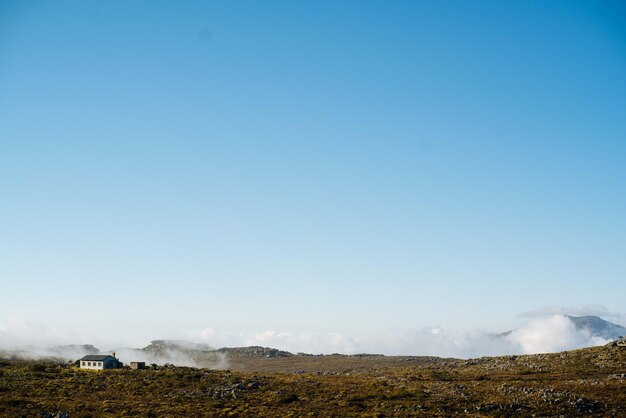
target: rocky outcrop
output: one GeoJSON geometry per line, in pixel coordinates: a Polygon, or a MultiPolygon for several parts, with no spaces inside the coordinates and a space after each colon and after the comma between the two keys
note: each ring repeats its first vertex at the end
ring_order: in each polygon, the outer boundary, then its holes
{"type": "Polygon", "coordinates": [[[218,349],[217,351],[226,354],[229,358],[244,357],[290,357],[294,355],[289,352],[280,350],[273,348],[257,346],[251,346],[249,347],[238,347],[226,348],[226,347],[218,349]]]}

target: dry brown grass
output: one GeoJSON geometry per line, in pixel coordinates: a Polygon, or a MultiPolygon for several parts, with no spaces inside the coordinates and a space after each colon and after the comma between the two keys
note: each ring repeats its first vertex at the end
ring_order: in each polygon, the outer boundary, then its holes
{"type": "Polygon", "coordinates": [[[390,357],[302,356],[271,359],[237,359],[238,368],[248,371],[218,371],[175,367],[158,370],[117,370],[100,372],[86,371],[63,365],[2,362],[0,368],[0,415],[5,416],[43,416],[65,411],[72,417],[237,416],[445,416],[460,414],[475,416],[559,416],[626,416],[626,382],[620,375],[626,372],[626,349],[618,347],[600,347],[547,355],[495,357],[470,360],[390,357]]]}

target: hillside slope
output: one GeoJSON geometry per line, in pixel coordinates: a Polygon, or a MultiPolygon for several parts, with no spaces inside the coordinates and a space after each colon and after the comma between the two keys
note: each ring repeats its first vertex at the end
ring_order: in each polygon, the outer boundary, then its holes
{"type": "Polygon", "coordinates": [[[63,411],[68,417],[167,416],[374,416],[448,416],[460,414],[476,416],[626,416],[626,346],[610,345],[552,354],[490,357],[469,360],[425,358],[415,361],[405,361],[403,367],[387,367],[378,356],[358,356],[364,367],[331,372],[311,369],[307,372],[285,373],[234,372],[180,367],[163,367],[157,370],[114,370],[99,372],[81,370],[67,365],[0,362],[0,416],[38,416],[50,418],[63,411]]]}

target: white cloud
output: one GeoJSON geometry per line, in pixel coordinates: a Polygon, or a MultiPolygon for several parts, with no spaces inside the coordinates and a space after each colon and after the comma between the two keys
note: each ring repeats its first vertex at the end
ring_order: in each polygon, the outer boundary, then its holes
{"type": "Polygon", "coordinates": [[[72,334],[66,330],[62,330],[55,327],[29,321],[23,318],[16,316],[11,316],[0,324],[0,348],[9,349],[31,345],[36,346],[44,346],[64,344],[69,344],[72,339],[75,341],[81,337],[72,334]]]}
{"type": "Polygon", "coordinates": [[[253,333],[224,333],[211,328],[187,331],[187,337],[193,340],[207,343],[215,347],[268,346],[283,349],[287,347],[291,352],[324,353],[340,352],[341,353],[358,351],[359,341],[349,336],[337,333],[282,332],[271,330],[253,333]]]}
{"type": "MultiPolygon", "coordinates": [[[[319,354],[341,353],[345,354],[376,353],[391,355],[425,355],[466,358],[489,355],[524,354],[559,351],[595,345],[605,344],[607,340],[592,336],[588,330],[578,330],[566,316],[548,312],[561,312],[566,308],[545,308],[534,313],[525,313],[526,322],[504,337],[496,337],[481,331],[454,333],[442,328],[430,327],[411,330],[390,331],[385,333],[355,334],[336,333],[290,332],[272,329],[258,332],[243,333],[223,332],[210,327],[182,332],[181,338],[204,343],[216,348],[260,345],[289,351],[319,354]]],[[[0,323],[0,349],[24,349],[40,355],[48,355],[59,351],[51,351],[46,348],[61,345],[90,343],[102,349],[111,348],[114,343],[75,331],[28,321],[18,317],[11,317],[0,323]]],[[[172,359],[181,364],[192,364],[185,359],[181,359],[172,354],[172,359]]],[[[592,312],[590,307],[580,308],[578,312],[592,312]]],[[[79,354],[67,352],[67,358],[74,358],[79,354]]],[[[127,353],[137,356],[137,351],[127,353]]],[[[155,339],[165,336],[153,335],[155,339]]],[[[572,312],[571,308],[567,308],[567,312],[572,312]]],[[[124,335],[116,337],[123,339],[124,335]]]]}
{"type": "Polygon", "coordinates": [[[585,305],[579,304],[565,307],[553,306],[547,306],[525,312],[519,315],[521,317],[535,317],[557,315],[588,316],[588,315],[609,317],[616,316],[603,305],[585,305]]]}
{"type": "Polygon", "coordinates": [[[221,333],[212,328],[188,331],[188,338],[215,346],[242,346],[257,345],[273,347],[293,352],[354,354],[359,353],[376,353],[392,355],[427,355],[466,358],[489,355],[524,354],[551,352],[604,344],[609,341],[590,335],[587,330],[578,330],[569,318],[561,314],[530,319],[523,325],[504,337],[498,337],[479,331],[455,334],[440,328],[426,328],[410,331],[391,332],[383,334],[355,335],[332,333],[281,332],[273,330],[247,334],[241,333],[237,334],[221,333]]]}
{"type": "Polygon", "coordinates": [[[562,315],[551,316],[534,318],[513,331],[505,338],[515,346],[520,348],[522,353],[537,353],[554,352],[594,345],[606,344],[609,341],[598,337],[593,337],[588,330],[578,330],[570,319],[562,315]]]}

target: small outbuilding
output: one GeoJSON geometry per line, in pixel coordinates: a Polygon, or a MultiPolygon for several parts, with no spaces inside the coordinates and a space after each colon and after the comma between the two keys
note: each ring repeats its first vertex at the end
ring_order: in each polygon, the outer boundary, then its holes
{"type": "Polygon", "coordinates": [[[145,362],[130,362],[130,368],[133,369],[145,369],[146,367],[145,362]]]}
{"type": "Polygon", "coordinates": [[[112,355],[87,355],[79,360],[80,369],[84,369],[99,370],[120,368],[124,365],[119,360],[112,355]]]}

